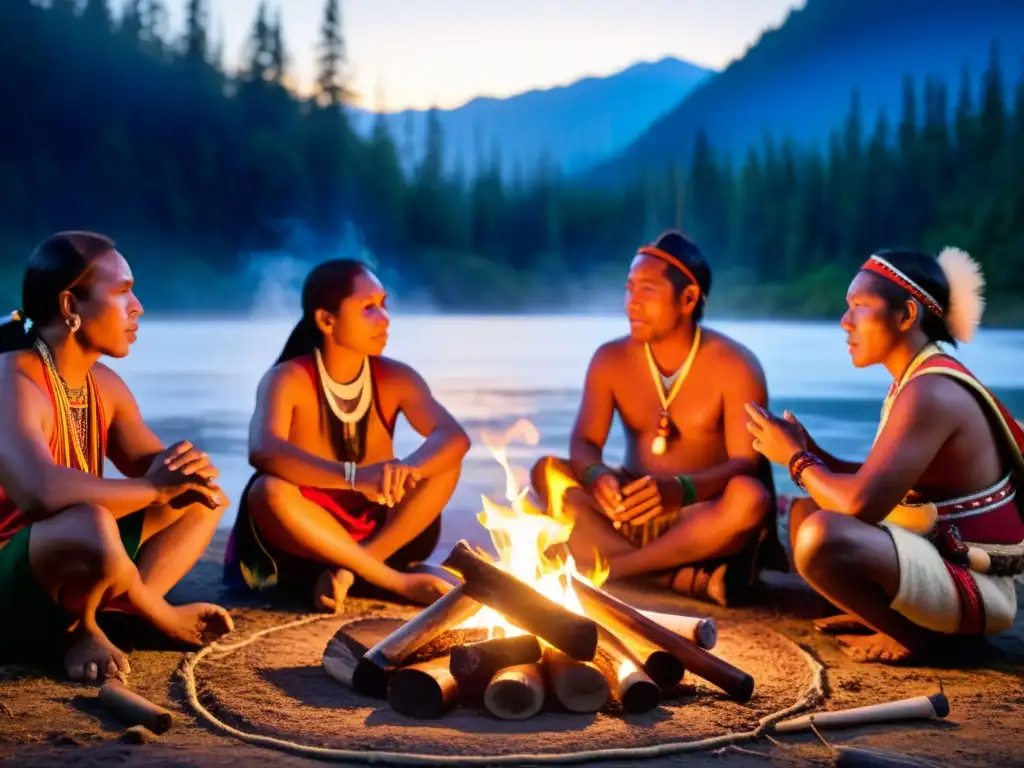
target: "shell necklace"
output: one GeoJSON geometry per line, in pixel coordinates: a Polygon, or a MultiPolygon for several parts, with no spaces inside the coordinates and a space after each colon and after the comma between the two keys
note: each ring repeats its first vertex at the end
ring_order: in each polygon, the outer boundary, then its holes
{"type": "Polygon", "coordinates": [[[335,416],[342,422],[347,440],[354,437],[357,424],[368,412],[373,396],[369,358],[365,356],[359,374],[354,381],[344,384],[334,381],[326,370],[320,350],[316,348],[314,352],[321,385],[328,404],[335,416]],[[339,401],[350,404],[355,400],[355,405],[349,410],[344,409],[339,401]]]}
{"type": "Polygon", "coordinates": [[[666,394],[661,374],[657,367],[649,344],[645,344],[645,349],[652,378],[662,406],[656,436],[652,439],[651,450],[654,455],[663,455],[667,450],[670,431],[669,407],[681,388],[682,384],[688,376],[701,341],[701,328],[698,326],[687,358],[677,373],[670,391],[666,394]]]}

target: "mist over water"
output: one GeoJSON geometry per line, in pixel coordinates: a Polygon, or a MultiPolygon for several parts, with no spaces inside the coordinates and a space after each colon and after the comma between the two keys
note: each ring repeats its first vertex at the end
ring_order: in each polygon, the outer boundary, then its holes
{"type": "MultiPolygon", "coordinates": [[[[541,433],[539,445],[511,444],[508,456],[522,483],[532,463],[543,454],[565,454],[589,359],[599,345],[628,331],[623,315],[457,316],[393,312],[391,340],[385,354],[413,366],[474,439],[457,491],[445,516],[440,553],[461,537],[486,546],[488,534],[476,523],[482,493],[497,501],[504,499],[504,474],[481,440],[481,432],[501,433],[521,417],[531,420],[541,433]]],[[[299,314],[297,294],[288,299],[283,291],[270,297],[259,315],[237,320],[143,320],[138,342],[126,359],[109,361],[133,389],[146,420],[165,442],[189,438],[211,453],[222,473],[222,485],[234,503],[252,471],[247,462],[247,433],[259,379],[273,363],[299,314]],[[283,316],[270,314],[276,300],[286,304],[283,316]]],[[[736,338],[756,353],[766,373],[772,410],[791,409],[826,449],[850,459],[863,458],[871,444],[889,379],[882,368],[857,370],[850,362],[839,323],[730,322],[710,319],[708,325],[736,338]]],[[[956,353],[1019,417],[1024,414],[1024,331],[982,329],[975,342],[956,353]]],[[[396,431],[396,453],[407,456],[421,440],[401,418],[396,431]]],[[[622,430],[615,422],[605,456],[612,464],[623,459],[622,430]]],[[[780,490],[792,489],[787,476],[775,472],[780,490]]],[[[235,515],[233,506],[221,524],[229,527],[235,515]]]]}

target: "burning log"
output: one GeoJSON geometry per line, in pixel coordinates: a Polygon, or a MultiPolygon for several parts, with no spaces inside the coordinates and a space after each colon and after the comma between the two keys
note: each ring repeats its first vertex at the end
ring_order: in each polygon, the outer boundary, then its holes
{"type": "Polygon", "coordinates": [[[458,682],[463,699],[477,699],[482,696],[489,682],[496,673],[504,668],[537,662],[541,657],[541,648],[538,639],[530,634],[511,637],[497,638],[470,645],[464,645],[453,649],[450,658],[450,671],[458,682]]]}
{"type": "Polygon", "coordinates": [[[442,565],[459,573],[465,581],[464,591],[466,595],[504,615],[506,619],[524,630],[545,640],[571,657],[581,661],[591,661],[596,651],[598,636],[597,624],[590,619],[574,614],[542,595],[527,584],[487,562],[472,551],[466,542],[459,541],[442,565]]]}
{"type": "Polygon", "coordinates": [[[445,631],[461,623],[481,609],[479,603],[464,593],[464,585],[458,585],[368,650],[358,662],[352,677],[352,686],[359,693],[377,698],[385,698],[389,677],[411,653],[445,631]]]}
{"type": "Polygon", "coordinates": [[[754,680],[750,675],[699,647],[690,641],[667,629],[620,600],[578,578],[573,577],[573,588],[585,611],[618,636],[655,645],[677,657],[689,671],[719,687],[736,701],[746,702],[753,696],[754,680]]]}
{"type": "Polygon", "coordinates": [[[661,700],[661,689],[641,667],[641,663],[626,644],[602,626],[599,633],[599,648],[607,658],[598,664],[617,700],[626,712],[633,714],[646,712],[658,706],[661,700]]]}
{"type": "Polygon", "coordinates": [[[709,650],[713,649],[717,643],[717,625],[713,618],[702,618],[644,610],[640,609],[640,613],[653,621],[691,641],[702,648],[709,650]]]}
{"type": "Polygon", "coordinates": [[[533,663],[505,668],[497,673],[487,686],[484,695],[484,707],[494,716],[504,720],[525,720],[537,714],[543,706],[545,698],[544,682],[539,664],[533,663]]]}
{"type": "Polygon", "coordinates": [[[436,719],[450,711],[457,705],[460,695],[458,683],[449,670],[450,660],[448,656],[443,656],[434,659],[398,669],[389,678],[386,689],[388,703],[393,709],[401,714],[418,719],[436,719]]]}
{"type": "Polygon", "coordinates": [[[596,712],[607,703],[610,696],[609,684],[605,676],[594,663],[578,661],[549,646],[544,651],[543,662],[549,685],[549,689],[557,702],[570,712],[583,713],[596,712]]]}

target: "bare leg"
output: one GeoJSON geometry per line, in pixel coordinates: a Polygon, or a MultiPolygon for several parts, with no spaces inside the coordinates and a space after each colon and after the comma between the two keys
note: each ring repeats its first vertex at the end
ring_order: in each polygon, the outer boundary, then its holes
{"type": "Polygon", "coordinates": [[[612,557],[609,563],[613,577],[624,577],[666,570],[684,565],[725,557],[739,553],[762,524],[769,510],[771,499],[766,489],[754,477],[742,476],[731,479],[722,495],[716,500],[695,504],[682,510],[679,519],[668,532],[643,548],[612,557]]]}
{"type": "MultiPolygon", "coordinates": [[[[856,617],[847,613],[840,614],[816,620],[813,624],[817,630],[826,634],[840,635],[874,634],[873,630],[856,617]]],[[[809,496],[794,500],[789,513],[789,543],[791,552],[795,552],[798,532],[801,525],[807,518],[819,511],[817,504],[809,496]]]]}
{"type": "Polygon", "coordinates": [[[366,545],[365,550],[374,557],[383,562],[392,556],[421,533],[440,515],[450,499],[457,485],[461,472],[461,465],[454,469],[422,481],[414,488],[390,514],[387,521],[376,536],[366,545]]]}
{"type": "Polygon", "coordinates": [[[265,475],[257,479],[250,489],[248,497],[249,512],[261,535],[275,546],[297,557],[321,563],[335,571],[346,569],[382,588],[428,604],[441,595],[449,585],[434,576],[401,574],[388,566],[357,543],[338,521],[326,510],[303,496],[299,488],[277,477],[265,475]]]}
{"type": "Polygon", "coordinates": [[[913,654],[924,653],[934,646],[942,635],[917,626],[889,607],[899,588],[899,565],[895,548],[890,537],[882,528],[864,523],[850,516],[819,510],[804,519],[796,536],[794,554],[798,572],[814,588],[837,606],[859,618],[877,633],[869,636],[842,635],[840,641],[855,660],[894,663],[911,660],[913,654]]]}
{"type": "Polygon", "coordinates": [[[136,561],[136,566],[144,584],[158,594],[165,595],[184,577],[200,558],[212,539],[226,506],[213,510],[200,503],[193,503],[179,509],[167,506],[146,510],[142,533],[142,545],[136,561]]]}
{"type": "Polygon", "coordinates": [[[107,510],[97,506],[81,505],[64,511],[49,519],[33,525],[29,545],[29,560],[35,579],[76,621],[75,640],[65,659],[66,670],[73,679],[95,680],[129,671],[128,658],[112,644],[97,624],[96,612],[104,603],[121,594],[126,594],[131,605],[138,613],[175,639],[191,641],[200,637],[205,629],[218,634],[231,630],[230,618],[219,607],[202,604],[173,608],[143,585],[138,573],[123,547],[115,520],[107,510]]]}

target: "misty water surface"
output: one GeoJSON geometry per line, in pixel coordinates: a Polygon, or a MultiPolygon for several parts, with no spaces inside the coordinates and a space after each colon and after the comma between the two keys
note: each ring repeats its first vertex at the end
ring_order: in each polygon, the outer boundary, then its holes
{"type": "MultiPolygon", "coordinates": [[[[395,316],[387,354],[415,366],[441,400],[466,427],[475,442],[447,516],[441,548],[463,536],[482,543],[487,537],[474,521],[482,493],[499,500],[503,493],[503,475],[480,438],[481,431],[502,432],[520,418],[530,419],[539,429],[542,443],[535,447],[520,445],[509,450],[513,466],[525,472],[535,458],[547,452],[564,453],[588,361],[599,344],[628,330],[622,316],[526,317],[395,316]]],[[[209,451],[222,470],[222,486],[235,502],[250,473],[246,457],[246,436],[258,380],[277,355],[293,324],[288,320],[144,320],[130,357],[112,363],[136,394],[145,418],[165,442],[188,438],[209,451]]],[[[856,370],[851,366],[839,323],[712,322],[708,325],[732,335],[757,353],[766,372],[773,409],[794,411],[823,445],[841,456],[862,457],[871,443],[889,380],[883,369],[856,370]]],[[[985,330],[957,355],[1019,415],[1024,414],[1024,331],[985,330]]],[[[398,455],[411,451],[418,438],[400,419],[396,437],[398,455]]],[[[621,459],[620,428],[614,425],[608,459],[621,459]]],[[[228,527],[235,516],[232,508],[222,523],[228,527]]],[[[780,490],[792,487],[779,473],[780,490]]]]}

